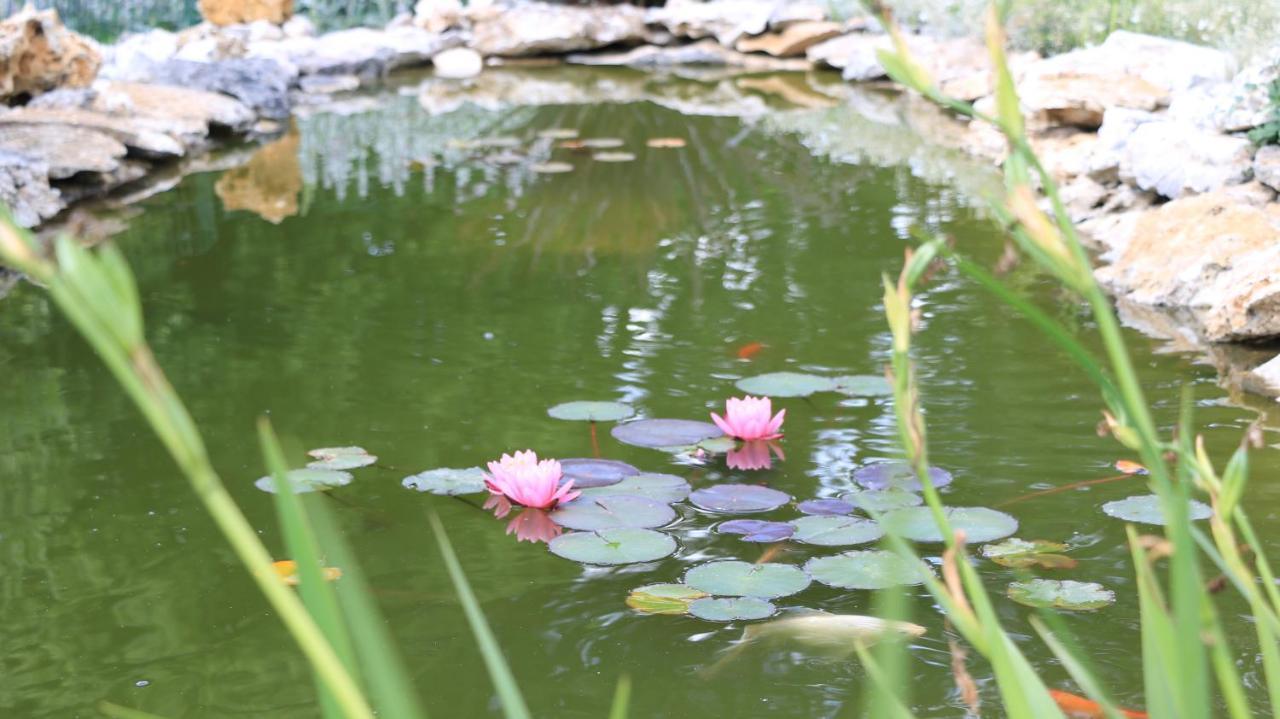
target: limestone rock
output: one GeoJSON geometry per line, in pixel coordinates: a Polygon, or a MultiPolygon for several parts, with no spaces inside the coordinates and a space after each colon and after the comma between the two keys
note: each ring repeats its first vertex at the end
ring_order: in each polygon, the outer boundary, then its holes
{"type": "Polygon", "coordinates": [[[174,86],[108,81],[94,86],[98,91],[92,108],[100,111],[150,119],[160,123],[173,123],[175,130],[169,134],[183,134],[179,128],[218,126],[240,132],[247,130],[255,119],[253,112],[239,101],[221,94],[174,86]]]}
{"type": "Polygon", "coordinates": [[[55,9],[36,11],[30,4],[23,9],[0,23],[0,101],[23,96],[32,96],[61,87],[83,87],[91,84],[101,63],[101,56],[96,43],[67,29],[61,22],[55,9]]]}
{"type": "Polygon", "coordinates": [[[203,18],[213,24],[223,26],[262,20],[278,25],[284,23],[293,13],[293,0],[199,0],[199,10],[203,18]]]}
{"type": "Polygon", "coordinates": [[[1119,74],[1093,74],[1071,71],[1060,72],[1038,68],[1025,76],[1019,87],[1019,95],[1024,109],[1033,123],[1042,126],[1071,126],[1089,129],[1101,127],[1106,109],[1116,107],[1152,111],[1168,102],[1168,92],[1135,75],[1119,74]]]}
{"type": "Polygon", "coordinates": [[[1112,71],[1136,76],[1170,93],[1181,91],[1193,86],[1230,79],[1236,70],[1236,63],[1230,53],[1190,43],[1122,30],[1111,33],[1094,54],[1101,65],[1109,65],[1112,71]]]}
{"type": "Polygon", "coordinates": [[[483,57],[473,49],[460,47],[443,51],[432,58],[434,73],[437,77],[459,79],[469,78],[480,74],[483,70],[483,57]]]}
{"type": "Polygon", "coordinates": [[[178,34],[161,29],[155,29],[148,32],[128,35],[113,45],[105,48],[103,54],[103,62],[97,76],[101,78],[128,81],[143,81],[149,78],[155,66],[167,61],[178,53],[179,47],[178,34]]]}
{"type": "Polygon", "coordinates": [[[328,33],[322,36],[287,38],[281,41],[249,43],[247,56],[274,60],[283,66],[295,68],[300,75],[353,75],[365,80],[374,80],[399,67],[426,64],[439,52],[460,45],[464,39],[456,33],[434,34],[415,26],[378,29],[356,28],[328,33]]]}
{"type": "Polygon", "coordinates": [[[501,12],[482,15],[473,19],[470,47],[483,55],[521,56],[579,51],[619,44],[635,44],[643,41],[646,33],[644,11],[631,5],[619,5],[595,7],[559,5],[537,2],[530,2],[503,8],[501,12]]]}
{"type": "MultiPolygon", "coordinates": [[[[828,20],[827,9],[827,4],[803,0],[790,0],[776,5],[769,17],[768,28],[774,31],[781,31],[796,23],[809,22],[818,22],[828,20]]],[[[862,25],[861,20],[852,22],[853,25],[862,25]]]]}
{"type": "Polygon", "coordinates": [[[116,170],[127,151],[123,144],[104,133],[81,127],[46,125],[28,125],[9,124],[0,126],[0,151],[30,157],[46,167],[49,179],[66,179],[83,172],[94,173],[108,173],[116,170]]]}
{"type": "MultiPolygon", "coordinates": [[[[887,75],[876,54],[881,50],[892,50],[892,43],[888,36],[880,34],[849,33],[809,47],[806,55],[812,62],[840,69],[844,80],[858,82],[885,79],[887,75]]],[[[979,72],[987,72],[987,56],[985,48],[975,40],[964,38],[947,39],[908,34],[903,37],[914,56],[938,83],[942,83],[979,72]]]]}
{"type": "Polygon", "coordinates": [[[174,138],[166,134],[140,126],[126,119],[84,109],[53,109],[27,106],[0,115],[0,127],[31,125],[80,128],[101,132],[124,144],[132,153],[154,159],[168,159],[180,157],[186,152],[184,146],[174,138]]]}
{"type": "Polygon", "coordinates": [[[1280,397],[1280,355],[1279,355],[1247,372],[1244,378],[1244,385],[1246,389],[1272,397],[1280,397]]]}
{"type": "Polygon", "coordinates": [[[1127,301],[1166,308],[1190,310],[1198,321],[1202,335],[1211,342],[1253,340],[1280,335],[1280,215],[1273,206],[1260,207],[1239,201],[1224,191],[1175,200],[1139,215],[1116,263],[1096,271],[1100,281],[1127,301]]]}
{"type": "Polygon", "coordinates": [[[294,15],[281,25],[282,34],[287,38],[312,37],[316,36],[316,29],[314,23],[307,17],[303,15],[294,15]]]}
{"type": "Polygon", "coordinates": [[[1280,191],[1280,146],[1270,145],[1258,149],[1255,155],[1253,163],[1253,172],[1255,179],[1274,190],[1280,191]]]}
{"type": "Polygon", "coordinates": [[[758,35],[769,29],[771,20],[775,13],[783,10],[781,0],[713,0],[707,3],[696,0],[670,0],[662,7],[652,8],[648,14],[648,23],[664,27],[675,37],[698,39],[712,37],[727,47],[733,47],[737,41],[745,36],[758,35]]]}
{"type": "Polygon", "coordinates": [[[1124,143],[1119,166],[1119,176],[1143,189],[1154,190],[1164,197],[1177,198],[1187,194],[1208,192],[1228,185],[1246,182],[1252,171],[1253,146],[1246,138],[1225,135],[1180,123],[1162,120],[1142,123],[1135,128],[1124,143]]]}
{"type": "Polygon", "coordinates": [[[248,210],[275,225],[298,212],[298,200],[303,184],[300,163],[298,158],[299,136],[295,128],[284,136],[259,148],[245,165],[225,172],[215,183],[215,192],[226,210],[248,210]]]}
{"type": "Polygon", "coordinates": [[[770,32],[760,36],[743,38],[737,42],[736,49],[742,52],[763,52],[776,57],[792,57],[802,55],[809,47],[841,34],[841,27],[838,23],[821,21],[804,21],[788,24],[783,30],[770,32]]]}
{"type": "Polygon", "coordinates": [[[64,203],[58,191],[49,185],[49,169],[41,160],[8,149],[0,151],[0,201],[8,207],[17,225],[30,228],[55,215],[63,209],[64,203]]]}
{"type": "Polygon", "coordinates": [[[238,58],[209,63],[192,62],[184,60],[171,60],[155,67],[151,74],[151,80],[158,83],[224,94],[238,100],[261,117],[272,119],[286,119],[290,113],[289,90],[291,78],[287,70],[278,63],[264,58],[238,58]]]}
{"type": "Polygon", "coordinates": [[[458,26],[462,23],[464,16],[463,6],[459,0],[419,0],[414,7],[413,23],[431,32],[439,33],[458,26]]]}
{"type": "Polygon", "coordinates": [[[610,66],[626,66],[642,68],[657,68],[692,65],[725,66],[756,72],[808,70],[810,66],[809,61],[801,58],[775,58],[738,52],[724,47],[711,38],[690,44],[668,47],[645,45],[624,52],[614,53],[573,54],[566,56],[565,61],[571,64],[610,66]]]}

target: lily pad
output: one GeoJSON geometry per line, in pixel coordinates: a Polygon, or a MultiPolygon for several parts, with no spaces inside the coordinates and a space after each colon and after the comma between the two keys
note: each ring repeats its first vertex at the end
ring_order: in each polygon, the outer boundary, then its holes
{"type": "Polygon", "coordinates": [[[669,505],[643,497],[627,496],[601,496],[603,497],[579,498],[561,506],[549,515],[555,523],[570,529],[593,531],[615,528],[654,528],[670,523],[675,517],[675,512],[669,505]]]}
{"type": "Polygon", "coordinates": [[[791,500],[790,496],[783,492],[761,486],[740,484],[720,484],[696,490],[689,497],[690,502],[696,506],[707,511],[723,513],[746,513],[767,511],[778,508],[791,500]]]}
{"type": "Polygon", "coordinates": [[[625,602],[627,606],[645,614],[674,615],[687,614],[690,602],[709,596],[704,592],[690,588],[682,584],[662,583],[642,586],[631,591],[625,602]]]}
{"type": "Polygon", "coordinates": [[[876,522],[867,518],[844,516],[807,516],[789,522],[795,527],[794,539],[803,543],[825,546],[836,546],[860,544],[874,541],[884,536],[884,529],[876,522]]]}
{"type": "MultiPolygon", "coordinates": [[[[1155,495],[1136,495],[1103,504],[1102,511],[1107,515],[1130,522],[1158,525],[1166,524],[1159,497],[1155,495]]],[[[1203,520],[1212,516],[1212,509],[1204,503],[1190,499],[1189,513],[1191,520],[1203,520]]]]}
{"type": "MultiPolygon", "coordinates": [[[[286,474],[286,479],[291,485],[294,493],[306,493],[318,491],[324,491],[349,484],[354,477],[349,472],[324,469],[303,468],[291,470],[286,474]]],[[[258,489],[270,493],[277,492],[273,476],[265,476],[256,480],[255,485],[258,489]]]]}
{"type": "Polygon", "coordinates": [[[906,558],[889,551],[879,550],[855,550],[832,556],[811,558],[805,565],[804,569],[815,581],[837,588],[873,590],[896,586],[920,584],[924,581],[924,573],[929,571],[924,563],[906,558]]]}
{"type": "Polygon", "coordinates": [[[695,600],[688,605],[688,613],[700,619],[725,622],[741,620],[756,620],[771,617],[777,612],[776,606],[769,601],[751,597],[736,597],[732,598],[703,598],[695,600]]]}
{"type": "Polygon", "coordinates": [[[682,501],[689,495],[691,488],[687,481],[674,475],[641,473],[643,474],[626,477],[616,484],[584,489],[579,499],[593,497],[624,495],[643,497],[665,503],[672,503],[682,501]]]}
{"type": "MultiPolygon", "coordinates": [[[[943,510],[953,530],[964,530],[968,543],[977,544],[998,540],[1013,535],[1018,529],[1018,521],[1008,514],[984,507],[950,507],[943,510]]],[[[942,542],[943,538],[928,507],[920,506],[894,510],[883,515],[880,520],[885,530],[916,542],[942,542]]]]}
{"type": "Polygon", "coordinates": [[[534,172],[541,174],[556,174],[567,173],[573,171],[574,167],[571,163],[558,161],[551,161],[531,165],[529,169],[534,172]]]}
{"type": "Polygon", "coordinates": [[[1036,566],[1048,569],[1071,569],[1079,563],[1074,559],[1060,553],[1069,550],[1066,544],[1041,540],[1029,541],[1017,538],[1010,538],[998,543],[985,545],[982,549],[983,556],[1002,566],[1017,568],[1028,568],[1036,566]]]}
{"type": "Polygon", "coordinates": [[[627,477],[641,474],[636,467],[621,461],[590,458],[572,458],[559,460],[564,478],[574,480],[574,489],[608,486],[616,484],[627,477]]]}
{"type": "MultiPolygon", "coordinates": [[[[855,482],[865,488],[875,490],[894,488],[912,491],[921,491],[923,487],[912,466],[904,462],[881,462],[867,465],[855,470],[852,477],[855,482]]],[[[931,482],[936,489],[950,484],[953,480],[951,473],[941,468],[930,466],[928,470],[931,482]]]]}
{"type": "Polygon", "coordinates": [[[579,147],[595,149],[610,149],[623,146],[624,142],[621,138],[611,138],[606,137],[602,138],[587,138],[579,141],[579,147]]]}
{"type": "Polygon", "coordinates": [[[617,425],[610,431],[614,438],[626,444],[651,448],[670,448],[697,445],[707,440],[723,436],[723,432],[714,424],[700,421],[677,419],[645,419],[617,425]]]}
{"type": "Polygon", "coordinates": [[[812,374],[789,372],[775,372],[737,380],[736,386],[747,394],[774,397],[803,397],[819,392],[833,391],[837,386],[832,379],[812,374]]]}
{"type": "Polygon", "coordinates": [[[549,542],[550,551],[560,557],[587,564],[612,565],[653,561],[673,554],[677,548],[676,541],[669,535],[649,529],[629,528],[616,528],[589,532],[571,532],[560,535],[549,542]]]}
{"type": "Polygon", "coordinates": [[[901,488],[890,488],[881,490],[856,490],[842,495],[842,499],[865,511],[878,513],[906,507],[920,506],[924,501],[920,495],[901,488]]]}
{"type": "Polygon", "coordinates": [[[548,139],[571,139],[576,138],[579,134],[579,130],[572,128],[549,128],[537,132],[538,137],[548,139]]]}
{"type": "Polygon", "coordinates": [[[618,163],[621,162],[630,162],[636,160],[636,154],[623,151],[606,151],[593,153],[592,159],[598,162],[618,163]]]}
{"type": "Polygon", "coordinates": [[[549,416],[557,419],[575,421],[610,422],[623,420],[634,416],[635,410],[632,406],[624,403],[608,401],[572,401],[553,406],[547,410],[549,416]]]}
{"type": "Polygon", "coordinates": [[[663,451],[680,456],[717,455],[724,454],[735,449],[738,441],[731,437],[722,435],[690,445],[667,447],[658,448],[663,451]]]}
{"type": "Polygon", "coordinates": [[[315,469],[344,470],[364,467],[376,463],[378,458],[360,447],[338,447],[314,449],[307,453],[316,460],[308,464],[306,468],[315,469]]]}
{"type": "Polygon", "coordinates": [[[1075,610],[1096,610],[1116,602],[1114,592],[1097,583],[1062,580],[1032,579],[1032,580],[1012,582],[1009,586],[1006,594],[1014,601],[1030,607],[1075,610]]]}
{"type": "Polygon", "coordinates": [[[717,532],[725,534],[739,534],[744,541],[765,543],[786,540],[795,532],[795,527],[786,522],[772,522],[763,520],[745,519],[726,521],[717,526],[717,532]]]}
{"type": "Polygon", "coordinates": [[[823,498],[802,501],[797,506],[800,512],[809,515],[832,516],[849,515],[855,510],[855,506],[849,502],[838,499],[823,498]]]}
{"type": "Polygon", "coordinates": [[[433,469],[407,477],[402,482],[404,487],[422,492],[428,492],[439,495],[456,495],[478,493],[486,490],[483,469],[476,467],[462,469],[448,468],[433,469]]]}
{"type": "Polygon", "coordinates": [[[685,584],[696,589],[715,595],[728,596],[746,596],[767,599],[787,596],[800,592],[809,585],[810,579],[800,568],[792,565],[775,563],[752,564],[744,561],[722,560],[696,565],[685,574],[685,584]]]}
{"type": "Polygon", "coordinates": [[[883,376],[871,375],[844,375],[832,378],[835,391],[850,396],[872,397],[877,396],[889,396],[893,394],[893,388],[889,381],[883,376]]]}

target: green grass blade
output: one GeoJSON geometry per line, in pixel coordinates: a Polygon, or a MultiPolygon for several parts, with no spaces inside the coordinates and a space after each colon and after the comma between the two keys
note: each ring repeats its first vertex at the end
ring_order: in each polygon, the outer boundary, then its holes
{"type": "Polygon", "coordinates": [[[624,674],[619,678],[614,694],[608,719],[627,719],[629,712],[629,708],[631,692],[631,681],[629,675],[624,674]]]}
{"type": "Polygon", "coordinates": [[[1081,662],[1076,653],[1069,648],[1046,624],[1041,617],[1031,617],[1030,622],[1045,644],[1053,653],[1063,667],[1080,687],[1086,696],[1100,704],[1107,719],[1124,719],[1114,703],[1103,689],[1096,676],[1081,662]]]}
{"type": "Polygon", "coordinates": [[[164,717],[137,709],[126,707],[104,701],[99,703],[97,707],[100,713],[111,719],[164,719],[164,717]]]}

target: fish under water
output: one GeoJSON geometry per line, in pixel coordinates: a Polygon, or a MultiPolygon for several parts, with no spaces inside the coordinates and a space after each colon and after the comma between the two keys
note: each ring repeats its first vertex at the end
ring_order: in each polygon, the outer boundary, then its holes
{"type": "Polygon", "coordinates": [[[813,611],[746,626],[741,637],[716,663],[698,672],[704,678],[711,678],[753,646],[785,644],[794,649],[801,649],[832,659],[843,659],[853,653],[858,646],[869,647],[889,635],[919,637],[926,632],[925,627],[912,623],[861,615],[834,614],[818,611],[813,611]]]}
{"type": "MultiPolygon", "coordinates": [[[[1055,702],[1067,717],[1071,719],[1104,719],[1108,716],[1102,705],[1092,700],[1065,691],[1050,689],[1049,693],[1055,702]]],[[[1128,719],[1147,719],[1148,715],[1143,712],[1124,709],[1116,709],[1120,714],[1128,719]]]]}

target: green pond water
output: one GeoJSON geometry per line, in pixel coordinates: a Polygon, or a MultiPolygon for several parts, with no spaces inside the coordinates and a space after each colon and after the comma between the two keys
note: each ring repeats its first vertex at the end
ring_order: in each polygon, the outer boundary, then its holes
{"type": "MultiPolygon", "coordinates": [[[[430,117],[411,93],[390,91],[379,100],[302,118],[268,165],[287,177],[254,185],[279,224],[223,204],[219,173],[198,174],[145,203],[116,240],[134,265],[155,353],[201,426],[223,479],[273,552],[284,557],[269,497],[252,486],[263,473],[253,428],[256,417],[269,415],[299,466],[308,448],[358,443],[381,457],[329,502],[358,552],[426,706],[435,717],[494,717],[501,713],[426,523],[430,510],[439,513],[536,717],[602,717],[620,674],[633,677],[633,717],[856,717],[865,673],[854,659],[825,659],[785,643],[745,651],[707,676],[746,626],[634,613],[622,603],[634,586],[677,580],[696,563],[717,558],[758,559],[766,547],[711,531],[718,520],[681,503],[670,533],[681,547],[670,559],[616,568],[585,568],[514,536],[478,502],[411,492],[401,479],[428,468],[473,466],[520,448],[559,458],[592,456],[590,426],[547,417],[548,406],[577,398],[628,401],[645,417],[708,418],[744,376],[783,369],[833,374],[879,374],[891,345],[879,302],[881,272],[897,273],[911,225],[949,233],[967,253],[994,264],[1003,240],[956,187],[974,182],[967,170],[944,182],[938,156],[890,124],[843,109],[776,108],[769,117],[693,116],[652,101],[459,109],[430,117]],[[536,155],[575,163],[575,172],[538,176],[525,164],[497,165],[449,140],[514,135],[536,155]],[[623,139],[635,162],[608,164],[530,141],[552,126],[623,139]],[[682,149],[647,149],[649,137],[686,137],[682,149]],[[765,345],[746,360],[738,352],[753,342],[765,345]]],[[[90,717],[102,698],[172,717],[317,717],[310,671],[162,448],[99,362],[38,288],[23,284],[0,303],[0,712],[13,717],[90,717]]],[[[1116,475],[1110,464],[1128,456],[1113,440],[1096,435],[1100,401],[1081,373],[1027,323],[962,277],[944,272],[922,293],[916,350],[933,460],[956,476],[943,495],[949,504],[991,506],[1039,489],[1116,475]]],[[[614,441],[603,424],[597,437],[602,456],[686,478],[697,488],[732,481],[766,484],[800,498],[839,496],[862,464],[898,457],[891,402],[828,393],[776,402],[787,410],[784,460],[761,472],[731,471],[719,457],[699,465],[614,441]]],[[[1143,706],[1136,600],[1122,523],[1100,513],[1102,503],[1146,491],[1136,478],[1029,500],[1011,506],[1023,538],[1068,541],[1079,567],[1042,576],[1101,582],[1118,594],[1116,604],[1096,612],[1062,614],[1121,703],[1143,706]]],[[[1225,403],[1212,371],[1132,333],[1138,367],[1162,422],[1172,421],[1183,386],[1193,386],[1209,450],[1222,460],[1255,415],[1225,403]]],[[[951,676],[944,623],[923,589],[913,588],[913,619],[929,629],[910,652],[912,703],[923,717],[964,716],[951,676]]],[[[979,559],[1005,621],[1052,686],[1071,688],[1064,671],[1034,637],[1027,609],[1001,597],[1014,572],[979,559]]],[[[1274,449],[1257,454],[1247,507],[1272,544],[1279,497],[1274,449]]],[[[1086,312],[1025,266],[1007,279],[1094,343],[1086,312]]],[[[814,586],[777,604],[855,614],[872,612],[873,595],[814,586]]],[[[1221,597],[1246,679],[1259,671],[1246,610],[1225,592],[1221,597]]],[[[773,560],[793,564],[846,549],[790,544],[773,560]]],[[[632,73],[584,73],[568,83],[661,83],[632,73]]],[[[970,660],[990,717],[998,700],[987,666],[970,660]]],[[[663,88],[693,100],[708,87],[669,81],[663,88]]],[[[799,515],[789,507],[757,517],[788,519],[799,515]]]]}

